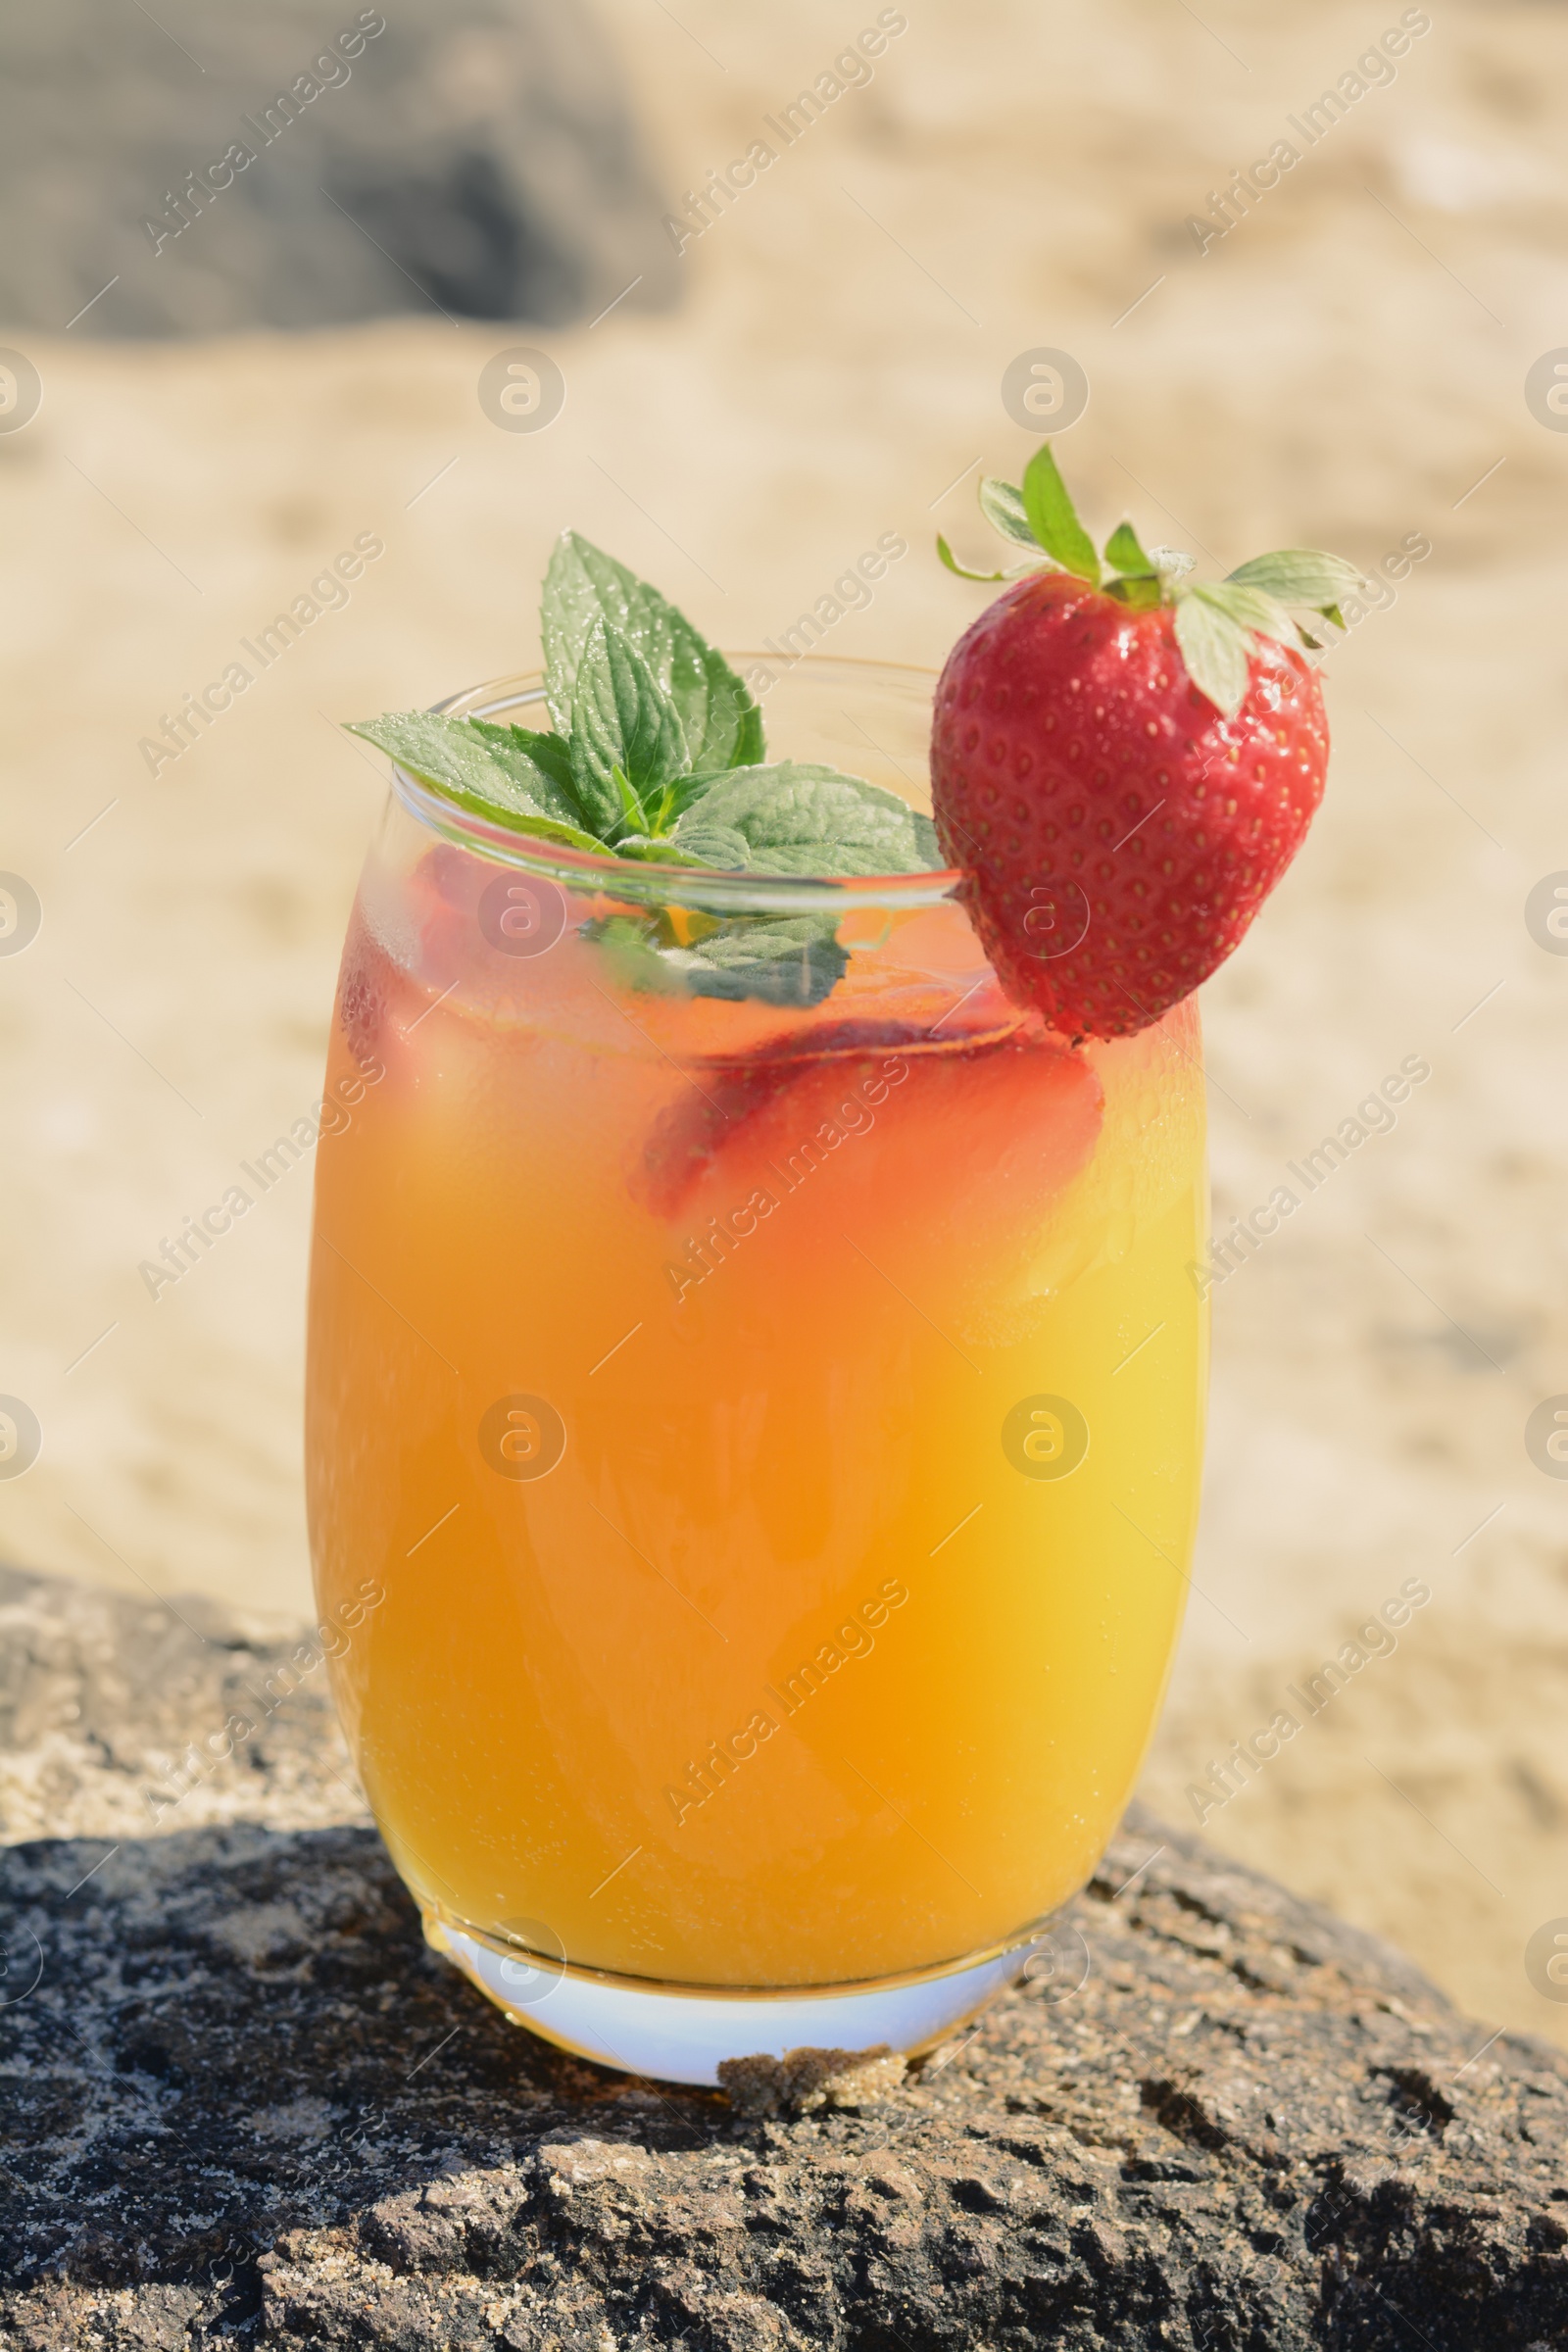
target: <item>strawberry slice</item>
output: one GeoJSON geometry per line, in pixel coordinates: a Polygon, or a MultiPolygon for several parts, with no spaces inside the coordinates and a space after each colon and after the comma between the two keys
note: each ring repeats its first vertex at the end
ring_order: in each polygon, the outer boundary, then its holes
{"type": "Polygon", "coordinates": [[[657,1120],[632,1178],[633,1193],[663,1221],[688,1231],[726,1217],[760,1191],[776,1202],[804,1191],[834,1220],[866,1237],[917,1235],[923,1248],[960,1245],[984,1223],[997,1235],[1034,1230],[1046,1205],[1088,1161],[1099,1135],[1102,1109],[1102,1083],[1080,1051],[1036,1023],[1024,1023],[1002,1040],[939,1049],[906,1027],[864,1021],[817,1035],[810,1058],[760,1055],[741,1064],[701,1064],[689,1070],[690,1086],[657,1120]]]}

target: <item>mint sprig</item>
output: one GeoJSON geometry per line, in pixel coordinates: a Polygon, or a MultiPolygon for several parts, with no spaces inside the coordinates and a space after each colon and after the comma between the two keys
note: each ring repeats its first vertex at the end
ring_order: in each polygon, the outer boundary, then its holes
{"type": "MultiPolygon", "coordinates": [[[[941,863],[934,825],[891,793],[818,763],[785,761],[746,766],[692,781],[698,788],[666,839],[623,842],[621,855],[762,874],[847,877],[930,870],[941,863]]],[[[609,951],[623,983],[637,989],[808,1006],[826,998],[848,967],[848,951],[839,944],[835,914],[714,916],[662,909],[646,913],[618,914],[583,927],[609,951]]]]}
{"type": "Polygon", "coordinates": [[[462,808],[516,832],[640,862],[695,865],[736,872],[836,876],[933,870],[942,864],[933,826],[893,794],[833,768],[791,760],[767,764],[760,709],[732,666],[660,592],[573,531],[559,539],[545,578],[541,618],[552,732],[431,712],[395,712],[350,728],[462,808]]]}
{"type": "Polygon", "coordinates": [[[1105,543],[1102,563],[1077,514],[1048,442],[1031,459],[1020,489],[990,476],[982,480],[978,499],[986,519],[1007,541],[1035,549],[1033,556],[1003,570],[977,571],[958,564],[944,537],[936,543],[941,561],[961,577],[985,581],[1013,580],[1042,569],[1071,574],[1134,611],[1173,606],[1176,641],[1192,680],[1227,718],[1235,715],[1249,692],[1250,660],[1260,639],[1320,652],[1322,644],[1287,609],[1307,607],[1343,630],[1342,599],[1366,583],[1358,567],[1344,558],[1313,550],[1282,550],[1249,561],[1219,582],[1192,581],[1193,558],[1163,546],[1145,551],[1131,523],[1120,523],[1105,543]]]}
{"type": "MultiPolygon", "coordinates": [[[[559,539],[546,573],[540,612],[551,729],[539,730],[430,711],[393,712],[349,728],[456,806],[518,834],[635,863],[754,874],[846,877],[937,870],[943,864],[931,821],[869,781],[815,762],[767,761],[760,708],[733,667],[662,594],[575,532],[559,539]]],[[[831,912],[793,917],[745,913],[728,918],[663,908],[590,920],[582,933],[599,941],[630,986],[808,1005],[828,994],[848,965],[831,912]]]]}

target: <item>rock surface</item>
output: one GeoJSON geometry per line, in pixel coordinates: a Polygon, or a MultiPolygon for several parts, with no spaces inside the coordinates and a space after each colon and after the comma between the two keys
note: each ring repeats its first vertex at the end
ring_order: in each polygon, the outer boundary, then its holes
{"type": "Polygon", "coordinates": [[[574,0],[470,0],[381,9],[287,0],[249,10],[169,0],[155,12],[83,0],[0,0],[0,197],[13,231],[0,255],[0,328],[93,335],[149,335],[327,325],[403,312],[547,322],[593,315],[638,278],[632,308],[667,299],[677,262],[607,46],[574,0]]]}
{"type": "Polygon", "coordinates": [[[309,1642],[270,1642],[200,1613],[8,1573],[0,1583],[5,1757],[4,1941],[5,2183],[0,2341],[35,2352],[213,2345],[560,2348],[674,2342],[754,2352],[808,2345],[925,2352],[941,2347],[1167,2346],[1190,2352],[1423,2344],[1444,2352],[1568,2343],[1568,2067],[1545,2047],[1471,2026],[1398,1955],[1150,1819],[1131,1819],[1029,1981],[971,2030],[907,2072],[872,2067],[812,2105],[678,2090],[607,2075],[513,2028],[432,1953],[357,1796],[309,1642]],[[246,1708],[261,1721],[212,1772],[191,1779],[190,1744],[246,1708]],[[36,1836],[47,1806],[70,1837],[36,1836]]]}

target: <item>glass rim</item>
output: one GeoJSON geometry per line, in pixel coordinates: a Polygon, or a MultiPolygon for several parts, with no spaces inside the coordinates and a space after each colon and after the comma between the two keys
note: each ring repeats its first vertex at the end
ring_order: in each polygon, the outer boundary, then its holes
{"type": "MultiPolygon", "coordinates": [[[[843,913],[861,908],[913,909],[947,903],[956,897],[964,878],[958,869],[934,869],[920,873],[848,877],[734,874],[704,867],[641,863],[522,835],[458,806],[393,760],[393,795],[416,821],[449,841],[570,890],[638,904],[674,905],[717,915],[767,912],[777,915],[820,911],[843,913]]],[[[509,674],[455,693],[430,707],[436,713],[487,718],[544,700],[543,671],[509,674]]],[[[837,675],[863,686],[879,678],[906,684],[920,680],[934,684],[940,673],[926,665],[808,653],[792,661],[786,676],[802,670],[821,679],[837,675]]],[[[761,651],[726,653],[733,665],[777,663],[761,651]]]]}

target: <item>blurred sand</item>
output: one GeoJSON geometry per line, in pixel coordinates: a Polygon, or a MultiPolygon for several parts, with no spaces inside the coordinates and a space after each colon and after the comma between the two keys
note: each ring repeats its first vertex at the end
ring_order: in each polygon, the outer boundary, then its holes
{"type": "MultiPolygon", "coordinates": [[[[1568,16],[1554,7],[1455,5],[1234,233],[1200,258],[1181,222],[1400,14],[1329,4],[1305,19],[1123,0],[1088,8],[952,1],[916,11],[878,66],[687,252],[684,309],[563,333],[416,323],[179,349],[32,343],[45,407],[25,432],[0,437],[6,814],[0,860],[40,892],[43,933],[0,971],[10,1134],[2,1387],[40,1414],[44,1458],[0,1493],[0,1554],[16,1563],[294,1612],[309,1593],[300,1496],[300,1363],[309,1174],[299,1169],[156,1306],[135,1267],[315,1098],[340,938],[381,774],[332,721],[436,696],[532,658],[535,587],[552,535],[568,518],[654,576],[727,643],[774,634],[887,528],[914,551],[833,635],[834,651],[937,662],[986,593],[950,580],[926,552],[939,525],[972,555],[986,546],[964,468],[1014,470],[1030,445],[997,397],[1004,367],[1032,345],[1069,349],[1094,386],[1062,457],[1102,527],[1122,512],[1227,565],[1278,543],[1337,545],[1368,564],[1417,530],[1434,551],[1331,663],[1337,760],[1330,805],[1267,918],[1207,994],[1217,1222],[1253,1204],[1406,1054],[1434,1070],[1400,1113],[1217,1294],[1212,1468],[1188,1636],[1145,1793],[1189,1821],[1184,1789],[1411,1575],[1433,1600],[1260,1778],[1206,1822],[1218,1841],[1403,1943],[1478,2015],[1568,2039],[1568,2013],[1531,1988],[1521,1956],[1531,1931],[1568,1910],[1566,1489],[1526,1459],[1524,1420],[1568,1379],[1562,1014],[1568,965],[1535,947],[1521,920],[1528,887],[1568,860],[1558,752],[1568,688],[1550,521],[1568,448],[1526,411],[1525,370],[1558,341],[1567,183],[1551,95],[1568,72],[1568,16]],[[197,746],[150,778],[136,744],[362,531],[387,552],[197,746]],[[565,412],[537,436],[498,431],[476,403],[479,368],[512,342],[546,343],[566,375],[565,412]]],[[[876,14],[688,0],[609,7],[672,190],[727,161],[876,14]]]]}

